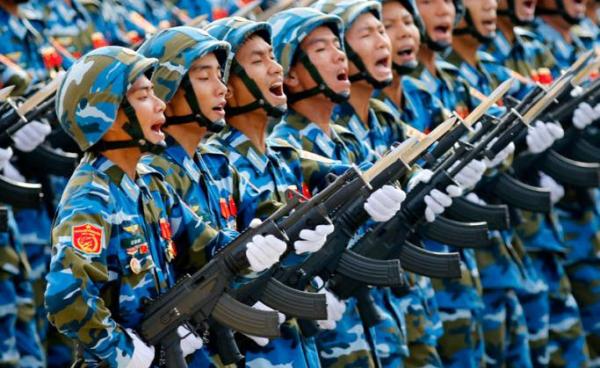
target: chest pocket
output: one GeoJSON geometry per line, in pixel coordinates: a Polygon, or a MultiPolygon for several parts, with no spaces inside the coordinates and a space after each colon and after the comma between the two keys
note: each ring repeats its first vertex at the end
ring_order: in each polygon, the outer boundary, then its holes
{"type": "Polygon", "coordinates": [[[150,252],[150,247],[140,225],[136,224],[132,224],[123,227],[124,231],[121,232],[119,259],[121,266],[121,270],[124,276],[128,277],[137,278],[136,275],[141,276],[155,267],[155,265],[150,252]]]}

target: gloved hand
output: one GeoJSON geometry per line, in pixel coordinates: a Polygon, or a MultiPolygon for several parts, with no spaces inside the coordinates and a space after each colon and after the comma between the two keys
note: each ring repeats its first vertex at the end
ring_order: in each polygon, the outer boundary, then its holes
{"type": "Polygon", "coordinates": [[[364,209],[371,217],[375,222],[383,222],[387,221],[393,217],[399,209],[406,196],[405,192],[395,186],[389,185],[385,185],[371,194],[366,201],[364,205],[364,209]]]}
{"type": "MultiPolygon", "coordinates": [[[[246,256],[249,262],[251,271],[260,272],[269,268],[277,262],[286,249],[286,243],[272,235],[262,236],[264,235],[255,235],[250,242],[247,243],[246,248],[246,256]]],[[[250,224],[250,227],[254,228],[260,224],[261,220],[257,219],[253,219],[250,224]]]]}
{"type": "Polygon", "coordinates": [[[4,169],[4,168],[9,162],[13,154],[12,148],[9,147],[5,149],[0,148],[0,170],[4,169]]]}
{"type": "Polygon", "coordinates": [[[154,360],[155,354],[155,350],[154,346],[149,346],[138,337],[137,333],[131,329],[125,329],[126,332],[132,340],[134,347],[132,358],[126,368],[149,368],[154,360]]]}
{"type": "MultiPolygon", "coordinates": [[[[265,337],[262,337],[244,334],[246,336],[252,340],[258,345],[262,347],[266,346],[269,342],[269,339],[265,337]]],[[[274,311],[273,309],[267,306],[263,303],[259,301],[258,301],[251,307],[253,307],[260,310],[267,311],[274,311]]],[[[285,320],[285,315],[279,312],[276,313],[278,313],[279,321],[279,325],[281,325],[285,320]]]]}
{"type": "Polygon", "coordinates": [[[17,168],[13,166],[9,161],[5,165],[3,172],[6,177],[15,181],[20,182],[26,182],[26,178],[19,172],[17,168]]]}
{"type": "Polygon", "coordinates": [[[308,229],[304,229],[300,231],[299,235],[299,239],[294,242],[294,246],[296,254],[301,254],[307,252],[313,253],[319,250],[325,243],[328,235],[334,231],[334,224],[324,224],[322,225],[317,225],[314,230],[308,229]]]}
{"type": "Polygon", "coordinates": [[[553,123],[544,123],[540,121],[536,121],[532,127],[528,128],[526,139],[528,145],[529,151],[535,154],[540,153],[551,147],[556,140],[562,138],[565,133],[560,125],[553,123]]]}
{"type": "MultiPolygon", "coordinates": [[[[491,160],[484,158],[484,162],[488,169],[494,168],[496,167],[506,160],[507,157],[515,151],[515,146],[513,142],[512,142],[502,150],[491,160]]],[[[491,147],[496,142],[498,138],[493,138],[488,147],[491,147]]]]}
{"type": "Polygon", "coordinates": [[[476,194],[473,192],[466,194],[464,198],[473,203],[482,205],[486,205],[487,203],[476,194]]]}
{"type": "Polygon", "coordinates": [[[31,121],[22,128],[17,131],[12,137],[15,144],[15,148],[23,152],[31,152],[44,141],[51,131],[49,124],[38,121],[31,121]]]}
{"type": "Polygon", "coordinates": [[[540,185],[544,188],[549,189],[550,193],[550,196],[552,204],[556,204],[563,196],[564,198],[565,192],[564,187],[557,182],[551,177],[541,172],[540,173],[540,185]]]}
{"type": "Polygon", "coordinates": [[[344,301],[339,299],[331,292],[325,288],[322,288],[318,293],[325,294],[326,298],[327,308],[327,320],[317,320],[317,323],[320,328],[326,330],[331,330],[335,329],[337,321],[341,320],[342,317],[346,309],[346,305],[344,301]]]}
{"type": "Polygon", "coordinates": [[[184,357],[186,357],[191,354],[192,354],[198,350],[203,346],[203,340],[186,326],[182,325],[178,327],[177,332],[180,338],[181,338],[180,345],[184,357]]]}
{"type": "MultiPolygon", "coordinates": [[[[455,185],[448,185],[445,193],[437,189],[433,189],[429,194],[425,196],[424,200],[427,205],[425,212],[425,217],[428,222],[433,222],[436,216],[440,215],[444,212],[446,207],[449,207],[452,203],[452,197],[456,197],[462,194],[461,188],[455,185]]],[[[431,178],[434,173],[426,169],[417,173],[409,182],[409,191],[421,182],[427,183],[431,178]]]]}
{"type": "MultiPolygon", "coordinates": [[[[486,164],[482,161],[478,160],[472,160],[462,169],[455,175],[453,179],[457,181],[461,187],[461,188],[466,189],[474,187],[481,179],[487,168],[486,164]]],[[[459,161],[454,165],[457,165],[461,162],[459,161]]]]}
{"type": "Polygon", "coordinates": [[[581,130],[585,128],[600,117],[600,104],[597,104],[593,109],[587,102],[583,102],[578,105],[574,112],[572,120],[573,124],[576,128],[581,130]]]}

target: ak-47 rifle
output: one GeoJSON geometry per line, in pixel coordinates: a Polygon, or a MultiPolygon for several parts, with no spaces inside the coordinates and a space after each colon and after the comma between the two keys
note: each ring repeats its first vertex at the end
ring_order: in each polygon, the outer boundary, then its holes
{"type": "MultiPolygon", "coordinates": [[[[415,246],[407,246],[409,238],[414,232],[417,224],[423,220],[426,205],[423,198],[435,188],[442,189],[454,183],[452,178],[473,160],[485,157],[495,157],[505,146],[497,146],[490,148],[492,140],[496,139],[505,141],[507,146],[512,141],[505,138],[506,130],[514,124],[526,124],[539,115],[564,88],[565,84],[559,84],[554,86],[530,108],[521,112],[515,110],[507,113],[502,118],[489,134],[476,142],[461,142],[443,162],[439,163],[428,183],[420,183],[408,193],[400,211],[389,221],[370,229],[354,246],[352,250],[366,257],[383,260],[401,258],[404,253],[412,250],[415,246]]],[[[351,278],[338,275],[330,279],[329,286],[341,299],[363,294],[364,284],[351,278]]],[[[377,322],[373,319],[373,314],[368,310],[360,313],[364,323],[369,324],[377,322]]],[[[460,269],[455,268],[456,277],[460,275],[460,269]]]]}
{"type": "MultiPolygon", "coordinates": [[[[41,202],[42,190],[41,186],[38,184],[20,183],[0,175],[0,203],[7,204],[19,208],[37,208],[41,202]]],[[[0,90],[0,103],[10,101],[10,94],[14,88],[13,85],[0,90]]]]}
{"type": "Polygon", "coordinates": [[[138,332],[149,344],[161,347],[164,354],[163,359],[167,367],[187,367],[180,348],[180,339],[177,333],[177,328],[184,323],[196,330],[206,330],[209,318],[213,319],[218,323],[243,333],[272,338],[279,336],[278,317],[277,313],[258,310],[239,302],[228,294],[230,284],[234,277],[250,266],[246,256],[246,245],[254,236],[271,234],[281,239],[288,239],[275,222],[287,214],[290,206],[275,213],[255,228],[248,228],[216,255],[200,270],[190,275],[185,275],[170,289],[146,305],[143,318],[138,332]]]}

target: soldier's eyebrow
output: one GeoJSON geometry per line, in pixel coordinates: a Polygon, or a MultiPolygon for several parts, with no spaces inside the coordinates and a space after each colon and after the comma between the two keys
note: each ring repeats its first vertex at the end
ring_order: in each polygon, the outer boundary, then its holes
{"type": "Polygon", "coordinates": [[[215,68],[215,66],[208,64],[199,64],[201,65],[196,65],[191,67],[190,72],[201,71],[206,70],[210,70],[214,68],[215,68]]]}
{"type": "Polygon", "coordinates": [[[317,43],[323,42],[321,43],[327,43],[328,41],[332,41],[334,42],[338,40],[338,38],[334,36],[326,37],[328,36],[320,36],[322,37],[317,37],[307,42],[306,47],[309,47],[317,43]]]}

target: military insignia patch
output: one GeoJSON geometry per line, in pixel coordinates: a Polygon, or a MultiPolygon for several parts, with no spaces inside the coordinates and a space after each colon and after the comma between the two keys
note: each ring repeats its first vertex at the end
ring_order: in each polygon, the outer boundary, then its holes
{"type": "Polygon", "coordinates": [[[103,244],[104,236],[102,227],[86,223],[72,227],[72,243],[75,248],[87,254],[100,254],[103,244]]]}

